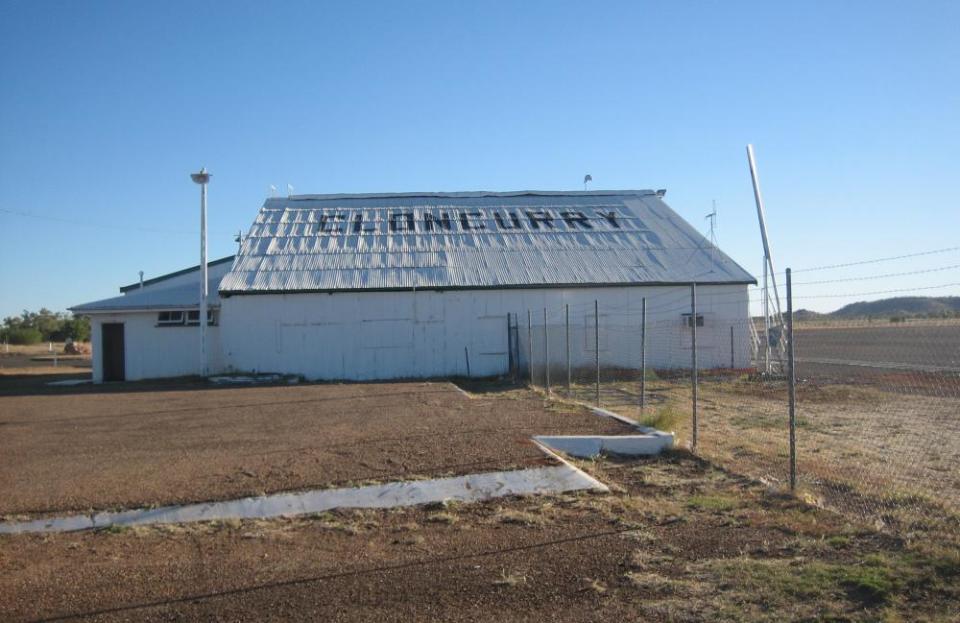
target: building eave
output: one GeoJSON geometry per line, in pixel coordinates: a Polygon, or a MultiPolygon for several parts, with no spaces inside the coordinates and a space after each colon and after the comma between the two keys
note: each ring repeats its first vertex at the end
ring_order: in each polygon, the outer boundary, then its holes
{"type": "Polygon", "coordinates": [[[709,286],[748,286],[757,284],[756,280],[748,281],[690,282],[598,283],[538,284],[527,284],[484,286],[446,286],[442,287],[430,286],[422,288],[406,287],[358,288],[324,289],[307,289],[291,290],[287,289],[273,290],[247,290],[241,291],[219,290],[220,298],[235,296],[277,295],[290,294],[324,294],[347,293],[380,292],[406,292],[429,291],[433,292],[456,291],[486,291],[536,289],[575,289],[598,288],[672,287],[688,287],[694,284],[704,287],[709,286]]]}

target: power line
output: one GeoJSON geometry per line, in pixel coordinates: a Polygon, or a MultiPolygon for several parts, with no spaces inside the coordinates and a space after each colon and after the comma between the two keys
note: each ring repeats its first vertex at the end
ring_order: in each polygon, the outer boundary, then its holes
{"type": "MultiPolygon", "coordinates": [[[[689,294],[685,292],[668,291],[659,293],[652,293],[645,296],[647,300],[647,314],[676,311],[685,311],[689,309],[689,294]]],[[[960,283],[949,283],[939,285],[860,292],[828,294],[795,295],[794,299],[823,298],[842,298],[938,289],[959,285],[960,283]]],[[[939,272],[960,268],[960,264],[937,268],[880,275],[816,282],[808,282],[798,285],[869,280],[898,276],[939,272]]],[[[637,317],[641,313],[634,303],[604,304],[601,299],[601,316],[610,317],[614,316],[637,317]]],[[[577,316],[592,316],[593,303],[579,303],[570,306],[571,312],[577,316]]],[[[709,297],[714,301],[721,299],[740,299],[745,296],[741,291],[712,292],[709,297]]],[[[548,314],[562,314],[562,307],[548,308],[548,314]]],[[[748,295],[745,300],[749,303],[756,303],[762,300],[748,295]]],[[[711,284],[698,284],[704,287],[711,284]]],[[[748,288],[748,290],[756,290],[759,288],[748,288]]]]}
{"type": "MultiPolygon", "coordinates": [[[[832,269],[897,260],[956,251],[960,251],[960,246],[949,247],[925,251],[908,254],[878,258],[853,262],[802,268],[792,269],[793,273],[832,269]]],[[[778,274],[785,274],[785,272],[779,272],[778,274]]]]}
{"type": "Polygon", "coordinates": [[[167,230],[152,228],[130,227],[85,221],[55,216],[35,214],[27,212],[4,208],[0,208],[0,212],[21,217],[52,221],[87,227],[93,227],[106,229],[125,230],[134,230],[152,233],[160,233],[182,235],[199,235],[199,229],[195,232],[191,232],[179,230],[167,230]]]}
{"type": "Polygon", "coordinates": [[[960,268],[960,264],[956,264],[949,266],[896,273],[890,273],[878,275],[864,276],[838,279],[804,282],[797,282],[793,283],[794,286],[803,285],[814,285],[856,281],[861,281],[895,277],[923,274],[943,271],[960,268]]]}
{"type": "MultiPolygon", "coordinates": [[[[199,236],[199,229],[195,231],[179,230],[172,230],[156,228],[116,225],[105,223],[93,222],[49,215],[44,215],[5,208],[0,208],[0,213],[27,218],[65,223],[77,226],[124,231],[138,231],[146,233],[153,233],[171,235],[182,235],[199,236]]],[[[221,232],[216,235],[227,235],[221,232]]]]}

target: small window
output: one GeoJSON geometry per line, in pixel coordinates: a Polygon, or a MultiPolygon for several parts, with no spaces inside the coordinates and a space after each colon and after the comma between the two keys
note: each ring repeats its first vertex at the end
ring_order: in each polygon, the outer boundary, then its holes
{"type": "Polygon", "coordinates": [[[158,326],[173,326],[182,325],[184,322],[184,313],[181,311],[166,311],[158,313],[158,326]]]}
{"type": "MultiPolygon", "coordinates": [[[[192,310],[187,312],[187,324],[193,326],[199,326],[199,317],[200,313],[199,310],[192,310]]],[[[208,318],[208,326],[216,326],[216,314],[214,310],[208,310],[207,314],[208,318]]]]}
{"type": "MultiPolygon", "coordinates": [[[[693,315],[689,313],[684,313],[686,314],[682,314],[682,325],[687,328],[693,328],[693,315]]],[[[696,326],[699,328],[704,326],[704,318],[702,314],[696,314],[696,326]]]]}
{"type": "Polygon", "coordinates": [[[584,314],[584,351],[589,352],[596,352],[597,348],[597,339],[599,336],[599,349],[601,353],[609,350],[608,346],[608,328],[609,320],[607,315],[600,313],[600,326],[598,331],[596,325],[596,316],[592,313],[584,314]]]}

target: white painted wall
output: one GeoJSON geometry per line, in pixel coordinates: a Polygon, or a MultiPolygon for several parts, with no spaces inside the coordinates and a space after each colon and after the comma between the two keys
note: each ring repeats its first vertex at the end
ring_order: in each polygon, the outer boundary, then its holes
{"type": "MultiPolygon", "coordinates": [[[[198,374],[200,367],[199,326],[157,327],[157,312],[137,312],[117,314],[91,314],[91,332],[93,379],[95,383],[103,382],[102,347],[102,324],[118,322],[124,325],[126,380],[135,380],[193,375],[198,374]]],[[[210,370],[214,372],[222,370],[223,366],[219,326],[208,327],[207,337],[210,370]]]]}
{"type": "MultiPolygon", "coordinates": [[[[689,286],[611,288],[529,289],[463,291],[373,292],[323,294],[237,295],[221,300],[222,364],[227,371],[293,373],[312,379],[347,379],[358,380],[459,375],[466,374],[464,347],[469,349],[472,375],[481,376],[507,373],[507,312],[519,314],[521,363],[527,365],[527,309],[534,310],[534,363],[542,356],[542,309],[550,308],[550,348],[554,365],[561,365],[565,357],[563,305],[571,306],[571,355],[574,367],[594,365],[593,300],[600,299],[601,358],[605,365],[636,367],[639,360],[639,315],[642,297],[648,298],[648,364],[652,367],[690,367],[689,330],[683,330],[681,313],[689,310],[689,286]]],[[[735,327],[734,356],[737,367],[749,367],[748,294],[747,286],[699,286],[697,311],[705,316],[706,326],[698,328],[698,351],[701,368],[730,366],[730,326],[735,327]]]]}

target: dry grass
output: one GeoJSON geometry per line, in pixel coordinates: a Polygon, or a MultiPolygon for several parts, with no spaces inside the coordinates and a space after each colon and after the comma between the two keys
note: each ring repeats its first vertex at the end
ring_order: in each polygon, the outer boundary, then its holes
{"type": "Polygon", "coordinates": [[[502,570],[499,577],[492,583],[496,586],[513,588],[526,584],[528,580],[528,576],[518,573],[510,573],[504,570],[502,570]]]}
{"type": "MultiPolygon", "coordinates": [[[[837,509],[903,535],[925,533],[930,540],[949,540],[960,544],[960,465],[960,400],[946,395],[908,395],[866,385],[800,383],[798,401],[798,447],[799,495],[812,504],[837,509]]],[[[699,393],[699,453],[736,472],[747,474],[782,490],[788,483],[787,389],[784,382],[753,379],[744,376],[734,379],[702,378],[699,393]]],[[[662,429],[675,430],[680,446],[691,443],[691,394],[688,380],[656,379],[647,383],[651,406],[642,415],[636,407],[636,383],[622,381],[606,383],[602,389],[605,407],[662,429]]],[[[592,394],[592,388],[584,388],[585,395],[592,394]]]]}
{"type": "MultiPolygon", "coordinates": [[[[623,536],[638,546],[627,559],[628,571],[622,576],[623,586],[643,595],[645,601],[638,612],[649,618],[684,619],[737,620],[763,621],[835,619],[857,621],[900,620],[951,621],[942,608],[926,604],[919,607],[908,595],[917,590],[942,604],[960,599],[960,549],[941,543],[932,547],[929,540],[904,547],[898,541],[882,537],[868,528],[708,466],[694,470],[680,452],[674,458],[635,465],[605,461],[583,464],[587,469],[623,486],[627,492],[603,503],[602,508],[616,508],[619,519],[636,521],[644,526],[623,536]],[[660,515],[652,528],[636,499],[641,491],[651,492],[656,502],[682,507],[684,515],[673,521],[660,515]],[[716,528],[742,543],[720,550],[702,549],[716,528]],[[638,483],[637,472],[644,472],[638,483]]],[[[602,582],[596,592],[606,594],[614,587],[602,582]]],[[[592,578],[585,578],[589,591],[592,578]]]]}
{"type": "Polygon", "coordinates": [[[592,592],[601,595],[607,593],[608,587],[606,583],[598,579],[586,577],[581,579],[585,587],[581,590],[592,592]]]}
{"type": "Polygon", "coordinates": [[[522,510],[506,509],[501,509],[494,515],[494,520],[500,523],[511,524],[533,527],[542,527],[547,523],[547,519],[541,514],[536,514],[522,510]]]}
{"type": "Polygon", "coordinates": [[[430,513],[426,518],[427,522],[450,525],[457,523],[459,518],[454,513],[444,511],[430,513]]]}

